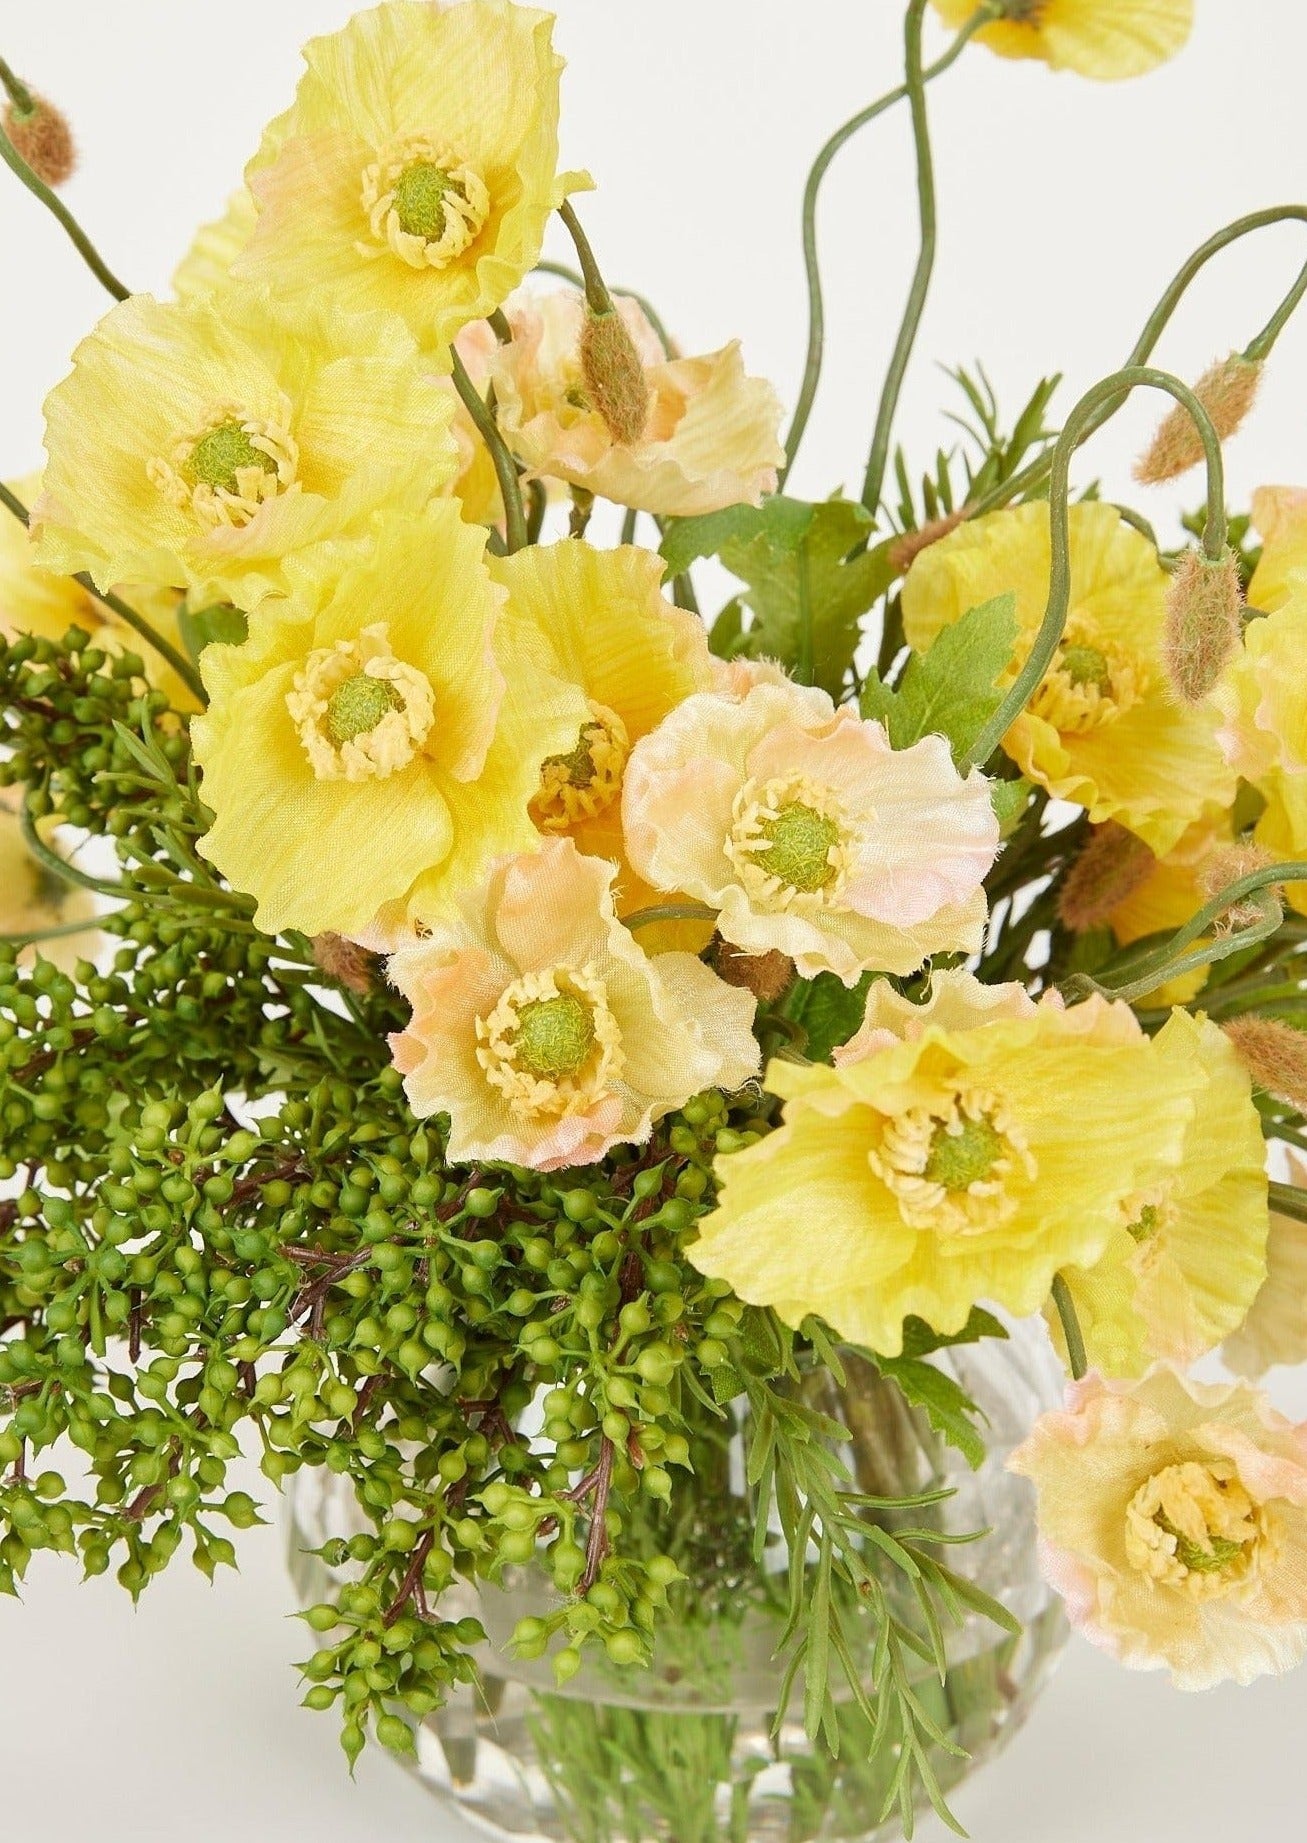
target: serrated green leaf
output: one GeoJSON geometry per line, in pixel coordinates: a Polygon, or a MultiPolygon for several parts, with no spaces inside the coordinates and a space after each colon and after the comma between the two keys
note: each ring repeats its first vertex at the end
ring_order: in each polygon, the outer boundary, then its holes
{"type": "Polygon", "coordinates": [[[734,538],[750,536],[760,528],[768,505],[779,503],[800,503],[769,500],[761,507],[735,505],[714,512],[691,517],[669,519],[664,528],[660,549],[670,576],[682,574],[692,563],[704,557],[718,555],[725,544],[734,538]]]}
{"type": "Polygon", "coordinates": [[[1011,780],[994,780],[990,782],[990,797],[1000,828],[1000,838],[1006,840],[1015,830],[1028,807],[1033,788],[1023,777],[1011,780]]]}
{"type": "Polygon", "coordinates": [[[979,1342],[987,1338],[1006,1340],[1009,1334],[1001,1321],[982,1307],[976,1306],[972,1310],[966,1324],[960,1331],[952,1334],[938,1334],[926,1321],[914,1315],[905,1319],[903,1326],[903,1356],[910,1358],[922,1357],[942,1348],[979,1342]]]}
{"type": "Polygon", "coordinates": [[[737,595],[724,606],[713,623],[708,636],[709,649],[717,657],[727,661],[745,649],[747,637],[743,630],[743,603],[737,595]]]}
{"type": "Polygon", "coordinates": [[[982,1412],[955,1380],[924,1358],[903,1356],[892,1358],[876,1356],[875,1360],[882,1373],[897,1384],[909,1404],[923,1408],[934,1431],[961,1453],[973,1470],[978,1468],[985,1456],[985,1445],[973,1421],[982,1412]]]}
{"type": "Polygon", "coordinates": [[[884,722],[895,748],[905,748],[928,734],[943,734],[949,742],[955,759],[960,759],[1001,702],[1002,694],[996,682],[1010,661],[1018,633],[1015,597],[1010,591],[982,604],[941,630],[927,653],[910,657],[899,684],[891,694],[877,680],[862,711],[884,722]]]}
{"type": "Polygon", "coordinates": [[[811,1061],[823,1062],[828,1060],[833,1050],[848,1041],[861,1025],[866,1007],[866,998],[873,976],[865,973],[854,988],[846,988],[835,975],[823,972],[810,981],[800,981],[788,1005],[789,1017],[803,1028],[807,1036],[806,1054],[811,1061]]]}
{"type": "Polygon", "coordinates": [[[183,603],[178,613],[178,626],[181,639],[191,657],[198,663],[200,654],[209,643],[240,645],[248,635],[248,620],[243,612],[226,603],[218,603],[199,610],[192,610],[183,603]]]}

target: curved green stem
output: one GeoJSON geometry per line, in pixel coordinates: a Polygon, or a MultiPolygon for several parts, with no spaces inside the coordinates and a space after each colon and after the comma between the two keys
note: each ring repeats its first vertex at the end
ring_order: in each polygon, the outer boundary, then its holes
{"type": "MultiPolygon", "coordinates": [[[[782,488],[791,470],[810,418],[819,385],[824,354],[825,308],[817,244],[816,217],[821,186],[837,154],[860,130],[908,97],[907,85],[899,85],[857,113],[834,132],[816,156],[805,185],[802,210],[802,240],[809,309],[808,341],[801,386],[786,441],[786,460],[777,484],[782,488]]],[[[965,23],[947,51],[922,73],[926,84],[950,69],[978,28],[993,16],[993,6],[981,5],[975,14],[965,23]]]]}
{"type": "Polygon", "coordinates": [[[1269,1186],[1269,1199],[1272,1210],[1302,1222],[1307,1222],[1307,1191],[1300,1187],[1272,1180],[1269,1186]]]}
{"type": "MultiPolygon", "coordinates": [[[[634,290],[623,286],[615,286],[613,292],[634,301],[647,319],[661,343],[668,358],[675,357],[675,347],[660,315],[648,299],[634,290]]],[[[542,259],[535,266],[537,272],[546,273],[567,281],[574,287],[585,290],[585,279],[582,273],[566,264],[542,259]]]]}
{"type": "MultiPolygon", "coordinates": [[[[130,627],[157,653],[170,665],[201,705],[207,704],[207,694],[197,667],[185,654],[158,632],[148,620],[111,591],[101,591],[86,572],[79,572],[71,578],[130,627]]],[[[0,503],[26,527],[31,523],[28,509],[7,487],[0,483],[0,503]]]]}
{"type": "Polygon", "coordinates": [[[0,82],[17,112],[22,115],[28,116],[34,113],[37,105],[35,97],[4,59],[0,56],[0,82]]]}
{"type": "Polygon", "coordinates": [[[1167,372],[1137,365],[1117,372],[1090,389],[1074,407],[1054,447],[1050,463],[1049,517],[1051,562],[1049,596],[1046,610],[1030,653],[1001,704],[967,750],[961,766],[984,763],[1041,682],[1056,653],[1066,625],[1071,593],[1069,545],[1069,475],[1072,456],[1085,438],[1085,431],[1101,423],[1124,403],[1135,387],[1157,388],[1174,398],[1191,416],[1203,444],[1207,471],[1207,511],[1203,539],[1204,553],[1215,562],[1225,553],[1227,525],[1224,503],[1224,472],[1219,438],[1205,409],[1187,386],[1167,372]]]}
{"type": "Polygon", "coordinates": [[[1068,1364],[1073,1379],[1078,1381],[1086,1375],[1088,1366],[1084,1339],[1070,1290],[1064,1277],[1059,1273],[1054,1276],[1051,1289],[1052,1299],[1060,1319],[1067,1347],[1068,1364]]]}
{"type": "MultiPolygon", "coordinates": [[[[1162,294],[1125,363],[1128,369],[1148,361],[1186,292],[1209,261],[1243,237],[1281,222],[1307,222],[1307,204],[1268,207],[1235,220],[1213,235],[1190,255],[1162,294]]],[[[1038,488],[1050,472],[1051,457],[1046,454],[975,502],[968,517],[980,517],[1038,488]]],[[[1243,356],[1251,360],[1264,360],[1307,289],[1306,265],[1270,320],[1244,350],[1243,356]]],[[[1118,404],[1106,403],[1097,418],[1081,431],[1080,441],[1087,440],[1114,412],[1118,404]]]]}
{"type": "Polygon", "coordinates": [[[494,415],[470,377],[456,349],[451,348],[452,378],[457,391],[487,447],[494,466],[505,509],[507,549],[510,554],[527,544],[527,525],[517,466],[500,431],[494,415]]]}
{"type": "Polygon", "coordinates": [[[88,916],[80,920],[35,930],[0,933],[0,943],[18,947],[37,945],[45,941],[94,932],[96,928],[96,917],[88,916]]]}
{"type": "Polygon", "coordinates": [[[930,144],[922,60],[922,34],[926,0],[910,0],[905,21],[905,84],[910,106],[916,158],[920,229],[920,248],[907,303],[883,387],[862,492],[862,503],[874,517],[879,507],[888,459],[894,418],[929,289],[936,254],[937,232],[933,159],[930,144]]]}
{"type": "Polygon", "coordinates": [[[49,874],[62,881],[102,895],[125,901],[129,896],[121,883],[98,878],[83,871],[49,847],[39,835],[33,816],[25,802],[20,812],[20,829],[27,851],[49,874]]]}
{"type": "Polygon", "coordinates": [[[597,315],[615,312],[611,294],[600,270],[589,241],[569,200],[565,199],[558,208],[559,216],[567,229],[575,247],[581,267],[582,283],[590,312],[597,315]]]}
{"type": "Polygon", "coordinates": [[[60,224],[94,275],[117,301],[125,300],[131,292],[107,266],[90,240],[65,205],[26,162],[5,133],[0,129],[0,156],[26,188],[45,206],[60,224]]]}
{"type": "Polygon", "coordinates": [[[716,911],[704,905],[691,903],[669,903],[645,908],[624,919],[623,924],[629,931],[636,931],[646,926],[663,922],[686,921],[717,921],[716,911]]]}

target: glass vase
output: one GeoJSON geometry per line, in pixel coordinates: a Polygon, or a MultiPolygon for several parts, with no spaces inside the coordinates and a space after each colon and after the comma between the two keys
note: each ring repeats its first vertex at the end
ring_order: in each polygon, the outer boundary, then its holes
{"type": "MultiPolygon", "coordinates": [[[[874,1746],[868,1721],[840,1684],[838,1755],[804,1735],[801,1684],[778,1720],[783,1664],[775,1655],[784,1614],[786,1552],[778,1538],[753,1560],[754,1505],[744,1482],[747,1415],[737,1407],[709,1465],[679,1479],[673,1501],[650,1540],[675,1556],[685,1575],[657,1639],[652,1668],[616,1666],[601,1653],[559,1689],[548,1660],[515,1658],[508,1641],[520,1618],[545,1615],[559,1600],[549,1577],[533,1567],[508,1569],[502,1584],[458,1585],[441,1599],[441,1617],[478,1616],[488,1636],[477,1659],[481,1678],[417,1726],[414,1768],[424,1783],[490,1837],[554,1843],[862,1843],[902,1835],[897,1818],[882,1815],[898,1758],[894,1745],[874,1746]]],[[[932,1763],[946,1792],[1008,1741],[1046,1681],[1067,1635],[1059,1604],[1038,1573],[1033,1499],[1028,1482],[1005,1471],[1005,1459],[1038,1414],[1061,1400],[1061,1373],[1040,1322],[1013,1325],[1011,1337],[945,1350],[930,1359],[958,1382],[986,1416],[986,1457],[975,1471],[864,1357],[844,1352],[844,1384],[815,1367],[795,1386],[807,1403],[849,1430],[840,1453],[859,1492],[893,1498],[947,1487],[953,1495],[923,1511],[875,1513],[885,1527],[929,1524],[947,1535],[989,1534],[940,1552],[954,1571],[1004,1605],[1023,1625],[1017,1638],[975,1613],[943,1632],[948,1666],[943,1680],[923,1661],[914,1690],[932,1719],[963,1755],[939,1748],[932,1763]]],[[[321,1600],[333,1585],[326,1566],[307,1551],[366,1527],[347,1481],[326,1471],[303,1472],[291,1483],[290,1567],[306,1604],[321,1600]]],[[[872,1680],[874,1632],[867,1621],[858,1660],[872,1680]]],[[[886,1564],[885,1587],[894,1597],[908,1592],[903,1576],[886,1564]]]]}

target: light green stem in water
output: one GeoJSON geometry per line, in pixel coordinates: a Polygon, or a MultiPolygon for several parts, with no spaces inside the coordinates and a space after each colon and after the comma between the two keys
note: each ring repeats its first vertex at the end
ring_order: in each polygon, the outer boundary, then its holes
{"type": "Polygon", "coordinates": [[[21,182],[46,208],[60,224],[94,275],[117,301],[125,300],[131,292],[109,268],[67,207],[33,170],[4,133],[0,130],[0,156],[21,182]]]}
{"type": "Polygon", "coordinates": [[[507,549],[510,554],[522,548],[527,542],[527,526],[517,467],[488,404],[477,389],[456,349],[451,348],[452,378],[456,389],[486,445],[492,459],[505,508],[507,549]]]}
{"type": "MultiPolygon", "coordinates": [[[[1147,363],[1186,292],[1209,261],[1243,237],[1282,222],[1307,222],[1307,205],[1286,205],[1265,208],[1236,220],[1221,229],[1191,254],[1163,293],[1126,361],[1127,369],[1147,363]]],[[[968,515],[976,518],[1029,494],[1039,487],[1051,470],[1051,455],[1044,455],[976,502],[968,515]]],[[[1263,330],[1245,347],[1243,356],[1250,360],[1264,360],[1307,290],[1306,266],[1263,330]]],[[[1118,404],[1106,402],[1095,418],[1079,432],[1082,443],[1115,413],[1118,404]]]]}
{"type": "Polygon", "coordinates": [[[1051,567],[1049,597],[1042,623],[1026,660],[1002,702],[968,749],[961,766],[985,763],[1044,678],[1062,639],[1070,607],[1069,506],[1069,476],[1071,461],[1087,430],[1107,419],[1100,412],[1115,413],[1136,387],[1156,388],[1173,397],[1191,416],[1203,444],[1207,474],[1207,511],[1203,539],[1204,554],[1212,561],[1220,560],[1226,547],[1227,525],[1224,503],[1224,472],[1219,438],[1205,409],[1187,386],[1166,371],[1139,366],[1118,371],[1089,390],[1072,410],[1054,448],[1050,468],[1049,507],[1051,567]]]}
{"type": "MultiPolygon", "coordinates": [[[[786,442],[786,460],[778,482],[784,488],[808,424],[819,385],[824,354],[825,312],[817,243],[816,218],[819,195],[825,176],[838,153],[860,130],[907,98],[908,87],[902,84],[867,106],[837,129],[817,155],[806,181],[802,211],[802,238],[809,311],[808,341],[802,382],[786,442]]],[[[978,28],[995,15],[992,5],[984,5],[965,23],[947,51],[921,75],[925,84],[948,71],[978,28]]]]}
{"type": "MultiPolygon", "coordinates": [[[[197,669],[191,660],[156,630],[148,620],[110,591],[101,591],[86,572],[79,572],[72,577],[80,586],[114,613],[168,663],[202,705],[207,704],[207,694],[197,669]]],[[[30,522],[28,508],[4,485],[0,483],[0,503],[26,527],[30,522]]]]}
{"type": "Polygon", "coordinates": [[[1052,1298],[1060,1319],[1067,1347],[1068,1363],[1073,1379],[1078,1381],[1086,1375],[1088,1364],[1083,1335],[1068,1285],[1061,1273],[1055,1275],[1052,1284],[1052,1298]]]}

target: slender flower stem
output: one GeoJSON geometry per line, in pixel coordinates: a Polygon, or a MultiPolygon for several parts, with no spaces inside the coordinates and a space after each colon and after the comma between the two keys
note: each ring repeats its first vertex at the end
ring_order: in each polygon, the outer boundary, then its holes
{"type": "MultiPolygon", "coordinates": [[[[197,668],[189,658],[157,631],[149,621],[112,592],[100,590],[86,572],[79,572],[71,578],[93,597],[107,607],[132,629],[170,665],[201,705],[207,704],[207,694],[197,668]]],[[[28,508],[6,487],[0,482],[0,503],[26,527],[31,523],[28,508]]]]}
{"type": "Polygon", "coordinates": [[[967,751],[962,766],[984,763],[1044,678],[1062,638],[1070,605],[1069,510],[1069,473],[1073,455],[1085,437],[1085,429],[1096,427],[1118,408],[1136,387],[1156,388],[1173,397],[1191,416],[1203,444],[1207,471],[1207,509],[1203,540],[1204,552],[1213,562],[1223,555],[1228,531],[1224,503],[1224,476],[1220,440],[1205,409],[1187,386],[1168,372],[1138,365],[1119,371],[1091,388],[1073,408],[1053,450],[1050,466],[1049,509],[1051,562],[1049,598],[1043,620],[1028,656],[1003,701],[967,751]]]}
{"type": "Polygon", "coordinates": [[[20,830],[29,854],[50,875],[64,882],[84,888],[95,893],[126,901],[129,894],[120,882],[94,877],[51,849],[40,836],[30,810],[25,803],[20,812],[20,830]]]}
{"type": "MultiPolygon", "coordinates": [[[[1281,222],[1307,222],[1307,204],[1269,207],[1247,215],[1222,228],[1192,253],[1167,287],[1147,321],[1125,364],[1127,369],[1147,363],[1186,292],[1209,261],[1243,237],[1281,222]]],[[[967,516],[976,518],[1035,491],[1049,475],[1052,457],[1046,454],[975,502],[967,516]]],[[[1306,266],[1268,323],[1244,350],[1243,356],[1251,360],[1264,360],[1307,289],[1306,266]]],[[[1082,429],[1078,440],[1085,441],[1114,414],[1119,405],[1108,401],[1093,420],[1082,429]]]]}
{"type": "MultiPolygon", "coordinates": [[[[676,348],[659,313],[647,298],[629,287],[617,286],[611,292],[634,301],[650,324],[661,343],[668,358],[676,357],[676,348]]],[[[581,272],[565,264],[543,259],[536,263],[536,272],[549,274],[565,280],[578,289],[585,289],[585,279],[581,272]]]]}
{"type": "Polygon", "coordinates": [[[668,921],[717,921],[716,911],[704,905],[691,903],[678,904],[671,903],[645,908],[623,919],[623,924],[629,931],[636,931],[646,926],[668,921]]]}
{"type": "Polygon", "coordinates": [[[557,210],[572,239],[578,255],[588,307],[593,314],[605,314],[615,311],[612,296],[600,270],[589,241],[569,200],[565,199],[557,210]]]}
{"type": "Polygon", "coordinates": [[[935,259],[937,236],[934,172],[929,135],[922,56],[923,19],[927,0],[909,0],[905,23],[905,83],[911,112],[916,160],[920,226],[920,249],[904,314],[881,395],[863,487],[862,504],[875,516],[879,506],[888,459],[894,418],[929,289],[935,259]]]}
{"type": "MultiPolygon", "coordinates": [[[[860,130],[907,98],[908,86],[900,85],[861,110],[836,130],[817,155],[806,181],[802,209],[802,238],[809,311],[808,341],[802,382],[786,442],[786,460],[778,482],[782,489],[792,467],[809,421],[819,385],[824,354],[825,313],[816,230],[817,207],[822,184],[837,154],[860,130]]],[[[985,4],[963,26],[947,51],[922,74],[926,84],[950,69],[978,28],[995,15],[993,5],[985,4]]]]}
{"type": "Polygon", "coordinates": [[[1307,1222],[1307,1190],[1294,1185],[1273,1181],[1269,1185],[1269,1198],[1272,1210],[1302,1222],[1307,1222]]]}
{"type": "Polygon", "coordinates": [[[109,268],[67,207],[32,169],[4,132],[0,130],[0,156],[23,184],[50,212],[61,225],[92,272],[111,295],[118,301],[125,300],[131,292],[109,268]]]}
{"type": "Polygon", "coordinates": [[[0,56],[0,82],[18,114],[24,116],[31,116],[36,110],[36,100],[31,92],[4,59],[0,56]]]}
{"type": "Polygon", "coordinates": [[[522,548],[527,542],[527,526],[517,466],[503,438],[493,413],[471,379],[457,350],[451,348],[452,376],[455,387],[485,443],[492,459],[505,508],[507,549],[510,554],[522,548]]]}
{"type": "Polygon", "coordinates": [[[1058,1272],[1052,1282],[1052,1298],[1060,1319],[1067,1347],[1068,1363],[1073,1379],[1078,1381],[1086,1375],[1088,1364],[1083,1335],[1069,1287],[1062,1274],[1058,1272]]]}
{"type": "Polygon", "coordinates": [[[800,544],[796,559],[798,623],[798,646],[794,677],[800,685],[813,685],[815,670],[813,612],[807,538],[806,533],[800,544]]]}

